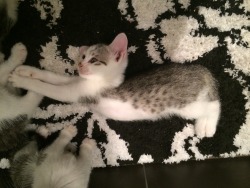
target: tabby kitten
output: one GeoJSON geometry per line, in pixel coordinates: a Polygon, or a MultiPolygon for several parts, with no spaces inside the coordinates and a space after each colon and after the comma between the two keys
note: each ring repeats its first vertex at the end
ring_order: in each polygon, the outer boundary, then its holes
{"type": "Polygon", "coordinates": [[[135,76],[128,79],[123,83],[125,70],[128,62],[127,53],[127,39],[126,35],[122,33],[117,36],[110,45],[97,44],[89,47],[85,46],[81,47],[79,51],[78,67],[79,77],[74,76],[72,77],[60,75],[47,71],[43,71],[33,67],[25,66],[18,67],[9,79],[15,86],[31,90],[56,100],[67,102],[82,102],[89,106],[92,111],[99,113],[110,119],[124,121],[147,120],[155,120],[167,117],[174,114],[189,119],[196,119],[195,129],[198,137],[211,137],[215,134],[217,124],[220,114],[220,103],[216,81],[212,75],[205,67],[198,65],[188,65],[172,64],[163,66],[135,76]]]}
{"type": "Polygon", "coordinates": [[[12,179],[16,188],[26,188],[30,187],[35,188],[87,188],[91,171],[91,167],[92,149],[96,143],[94,141],[86,138],[82,143],[80,147],[79,155],[77,158],[73,152],[76,151],[71,147],[72,152],[68,150],[71,139],[76,135],[77,131],[75,126],[70,125],[65,127],[60,133],[57,139],[49,146],[42,151],[38,151],[37,146],[35,141],[29,143],[29,144],[15,154],[10,170],[12,179]]]}
{"type": "Polygon", "coordinates": [[[24,138],[24,134],[20,134],[27,124],[30,117],[35,109],[39,104],[42,99],[42,95],[34,93],[33,91],[29,91],[25,96],[20,96],[18,91],[8,82],[8,78],[10,74],[17,66],[22,64],[25,60],[27,55],[27,51],[25,45],[18,43],[12,47],[11,54],[9,58],[4,62],[0,62],[0,124],[0,152],[9,150],[17,146],[24,138]]]}

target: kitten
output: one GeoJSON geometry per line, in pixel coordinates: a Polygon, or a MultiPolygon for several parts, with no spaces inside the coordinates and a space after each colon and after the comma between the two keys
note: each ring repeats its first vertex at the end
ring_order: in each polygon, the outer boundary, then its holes
{"type": "MultiPolygon", "coordinates": [[[[0,37],[0,51],[2,51],[2,42],[6,36],[9,32],[10,30],[17,20],[17,14],[18,0],[0,0],[0,37]]],[[[4,59],[4,55],[0,52],[0,62],[4,59]]]]}
{"type": "Polygon", "coordinates": [[[0,152],[9,150],[17,146],[21,141],[25,140],[24,135],[20,133],[24,129],[28,122],[28,120],[35,109],[39,104],[42,99],[42,96],[33,92],[33,91],[28,92],[25,96],[20,96],[18,91],[8,82],[8,78],[10,74],[17,66],[22,64],[25,60],[27,55],[27,51],[25,45],[18,43],[12,47],[10,57],[4,62],[0,63],[0,76],[1,74],[0,81],[0,152]]]}
{"type": "Polygon", "coordinates": [[[174,114],[189,119],[196,119],[195,129],[198,137],[211,137],[215,134],[218,121],[220,114],[220,103],[216,79],[212,75],[205,67],[198,65],[188,65],[172,64],[163,66],[135,76],[128,79],[123,83],[125,70],[128,62],[127,53],[127,38],[125,34],[119,34],[110,45],[97,44],[89,47],[85,46],[81,47],[79,51],[78,67],[79,77],[71,77],[60,75],[47,71],[43,71],[33,67],[23,66],[18,67],[9,79],[15,86],[31,90],[56,100],[67,102],[82,102],[89,106],[93,112],[97,112],[111,119],[123,121],[148,120],[155,120],[167,117],[174,114]]]}
{"type": "Polygon", "coordinates": [[[72,138],[76,135],[77,131],[76,127],[71,125],[65,127],[60,133],[57,139],[49,146],[42,151],[38,151],[37,147],[36,142],[32,142],[15,154],[10,170],[12,179],[14,183],[17,188],[25,188],[29,187],[38,188],[87,188],[91,171],[91,165],[92,149],[95,144],[94,141],[86,138],[82,143],[80,147],[79,156],[77,157],[67,149],[69,143],[72,138]]]}

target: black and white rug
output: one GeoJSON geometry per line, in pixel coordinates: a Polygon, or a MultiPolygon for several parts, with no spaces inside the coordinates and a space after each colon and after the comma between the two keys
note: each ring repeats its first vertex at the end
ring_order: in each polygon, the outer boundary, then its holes
{"type": "MultiPolygon", "coordinates": [[[[204,65],[214,74],[220,84],[219,88],[222,106],[222,112],[217,131],[214,137],[201,139],[197,138],[194,133],[193,121],[174,117],[154,122],[147,121],[133,122],[120,122],[106,119],[96,114],[92,114],[86,107],[79,104],[65,104],[45,98],[33,117],[32,126],[40,126],[43,134],[46,129],[55,132],[67,124],[75,124],[79,130],[78,135],[73,141],[80,143],[84,137],[89,137],[95,140],[97,144],[95,150],[94,166],[99,167],[149,163],[176,163],[189,160],[203,160],[209,158],[220,158],[250,155],[250,93],[249,89],[250,77],[250,0],[244,0],[155,0],[59,0],[40,0],[30,1],[20,2],[19,11],[19,20],[6,40],[4,47],[7,54],[12,45],[20,41],[28,47],[28,53],[27,64],[63,74],[73,74],[74,70],[73,62],[66,50],[71,46],[91,45],[97,43],[110,43],[118,33],[123,32],[127,34],[129,42],[129,65],[126,73],[127,77],[155,66],[160,66],[165,63],[183,63],[188,64],[195,63],[204,65]]],[[[40,147],[53,140],[52,136],[46,142],[42,137],[38,140],[40,147]]],[[[8,168],[8,161],[3,157],[0,161],[0,167],[8,168]]]]}

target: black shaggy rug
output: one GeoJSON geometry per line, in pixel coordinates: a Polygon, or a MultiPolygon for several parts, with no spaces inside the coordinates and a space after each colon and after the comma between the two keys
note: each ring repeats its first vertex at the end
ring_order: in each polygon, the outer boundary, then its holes
{"type": "MultiPolygon", "coordinates": [[[[129,63],[126,73],[126,78],[138,73],[163,64],[173,63],[202,64],[210,70],[219,82],[219,88],[222,112],[216,134],[211,138],[198,139],[194,132],[194,122],[176,117],[154,121],[121,122],[108,119],[92,113],[84,106],[80,104],[67,104],[45,98],[34,114],[31,124],[34,128],[40,126],[38,133],[43,134],[48,130],[55,133],[45,139],[41,136],[38,137],[38,143],[41,148],[53,141],[59,131],[64,125],[73,124],[78,127],[78,134],[73,141],[79,143],[86,137],[96,140],[95,157],[93,161],[95,167],[116,166],[149,163],[176,163],[189,160],[203,160],[209,158],[220,158],[241,156],[250,154],[250,95],[249,87],[250,79],[250,4],[248,0],[223,0],[219,1],[203,0],[103,0],[37,0],[33,1],[21,1],[19,7],[19,14],[18,21],[7,38],[4,42],[4,52],[8,55],[11,47],[18,42],[24,43],[28,50],[28,56],[25,64],[34,66],[59,73],[74,74],[73,62],[66,50],[71,46],[91,45],[97,43],[110,43],[118,33],[125,32],[129,41],[129,63]]],[[[0,156],[0,168],[8,168],[8,157],[0,156]]]]}

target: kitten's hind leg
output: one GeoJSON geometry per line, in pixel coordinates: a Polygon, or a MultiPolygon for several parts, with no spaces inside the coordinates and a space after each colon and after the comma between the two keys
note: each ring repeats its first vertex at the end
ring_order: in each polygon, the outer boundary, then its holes
{"type": "Polygon", "coordinates": [[[209,102],[206,113],[205,115],[201,117],[196,120],[195,128],[196,134],[199,138],[207,137],[211,137],[215,134],[216,130],[216,129],[220,115],[220,102],[218,101],[212,101],[214,102],[209,102]]]}
{"type": "Polygon", "coordinates": [[[93,147],[94,149],[96,144],[94,140],[86,138],[86,139],[83,140],[81,145],[80,147],[79,156],[77,159],[77,163],[80,168],[79,170],[80,170],[82,175],[81,178],[82,183],[82,187],[88,187],[89,178],[91,173],[92,165],[93,151],[93,147]]]}
{"type": "Polygon", "coordinates": [[[51,153],[50,152],[59,154],[59,155],[63,153],[65,150],[65,148],[72,139],[77,133],[77,129],[76,127],[72,125],[67,125],[69,126],[65,126],[63,130],[62,129],[58,137],[46,150],[47,153],[51,153]]]}
{"type": "Polygon", "coordinates": [[[91,173],[92,166],[93,150],[96,146],[96,144],[94,140],[86,138],[86,139],[83,140],[81,146],[80,145],[79,157],[77,158],[77,162],[81,168],[82,173],[83,171],[84,176],[82,177],[85,185],[82,187],[87,187],[89,181],[89,177],[91,173]]]}
{"type": "Polygon", "coordinates": [[[27,50],[25,46],[21,43],[18,43],[14,45],[11,50],[11,54],[8,60],[0,65],[0,75],[1,75],[0,79],[0,83],[1,85],[5,85],[7,82],[9,74],[19,65],[20,65],[25,61],[27,54],[27,50]]]}

